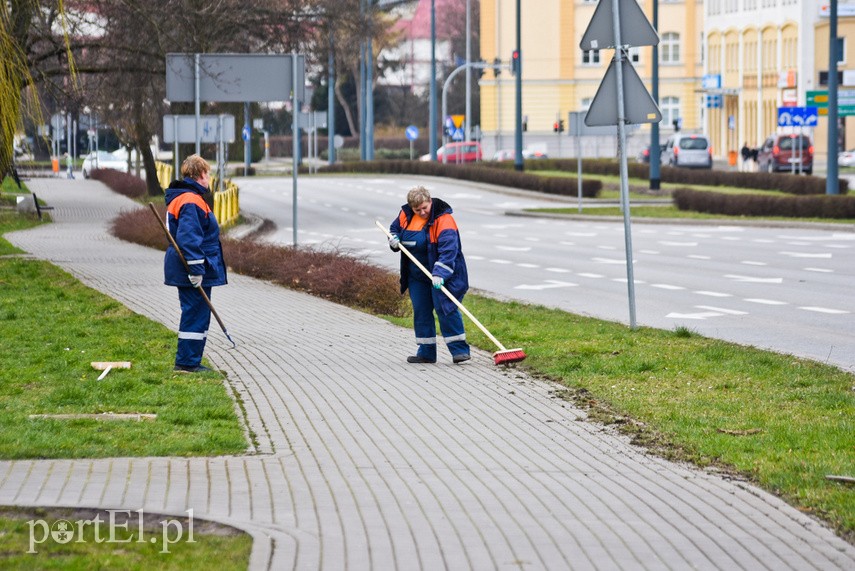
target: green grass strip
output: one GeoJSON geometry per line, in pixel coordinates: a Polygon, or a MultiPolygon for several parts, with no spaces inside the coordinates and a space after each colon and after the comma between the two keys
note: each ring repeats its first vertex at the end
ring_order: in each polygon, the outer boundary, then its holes
{"type": "Polygon", "coordinates": [[[129,310],[120,303],[85,286],[70,275],[46,262],[11,258],[0,260],[0,334],[5,346],[0,355],[0,458],[89,458],[122,456],[215,455],[245,452],[247,446],[231,400],[219,374],[185,375],[172,372],[176,340],[174,332],[129,310]],[[32,414],[105,413],[156,413],[154,421],[124,421],[29,419],[32,414]],[[113,369],[102,382],[96,380],[100,373],[89,365],[94,361],[132,361],[132,369],[113,369]]]}
{"type": "Polygon", "coordinates": [[[115,516],[118,525],[109,528],[109,513],[99,513],[100,522],[96,533],[93,513],[84,514],[64,509],[39,510],[29,513],[22,510],[0,510],[0,567],[6,571],[57,570],[84,570],[121,569],[127,571],[206,569],[215,569],[219,571],[246,570],[249,562],[252,540],[248,534],[223,526],[217,526],[213,529],[200,520],[195,520],[191,543],[189,526],[186,519],[179,522],[182,526],[180,532],[172,516],[155,516],[140,527],[133,510],[127,522],[121,517],[124,512],[117,512],[115,516]],[[66,521],[74,539],[62,544],[45,534],[42,525],[54,526],[66,521]]]}

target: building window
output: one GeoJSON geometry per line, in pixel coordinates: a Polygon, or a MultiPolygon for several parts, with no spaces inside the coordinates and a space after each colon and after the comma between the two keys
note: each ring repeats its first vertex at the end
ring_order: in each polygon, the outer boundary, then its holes
{"type": "Polygon", "coordinates": [[[661,63],[678,63],[680,60],[680,45],[679,34],[672,32],[668,32],[662,35],[659,51],[661,63]]]}
{"type": "Polygon", "coordinates": [[[660,108],[662,115],[662,120],[661,125],[667,127],[672,126],[674,120],[680,118],[679,98],[670,96],[661,98],[660,108]]]}
{"type": "Polygon", "coordinates": [[[592,98],[590,97],[586,97],[581,99],[580,106],[580,110],[584,112],[588,111],[590,107],[592,102],[592,98]]]}
{"type": "Polygon", "coordinates": [[[600,63],[600,50],[584,50],[582,54],[582,63],[586,65],[595,65],[600,63]]]}

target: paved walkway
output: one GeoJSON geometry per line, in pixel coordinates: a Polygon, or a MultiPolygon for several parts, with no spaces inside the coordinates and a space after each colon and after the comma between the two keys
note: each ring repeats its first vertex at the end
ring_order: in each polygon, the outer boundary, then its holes
{"type": "MultiPolygon", "coordinates": [[[[0,505],[98,507],[181,515],[191,507],[195,517],[220,521],[248,531],[254,538],[250,569],[630,569],[855,569],[855,548],[809,517],[754,487],[650,456],[607,429],[584,420],[584,414],[552,395],[557,387],[493,365],[489,354],[478,352],[468,364],[454,367],[444,350],[438,365],[414,367],[403,362],[413,345],[412,332],[371,316],[233,273],[230,285],[216,290],[213,300],[239,347],[232,352],[212,322],[208,359],[224,371],[245,404],[248,425],[258,438],[257,450],[244,456],[207,458],[134,458],[0,462],[0,505]]],[[[54,207],[55,224],[8,235],[14,244],[73,273],[78,279],[124,303],[133,310],[175,329],[179,312],[173,290],[161,285],[162,253],[111,238],[108,223],[119,210],[140,207],[91,180],[33,179],[29,186],[54,207]]]]}

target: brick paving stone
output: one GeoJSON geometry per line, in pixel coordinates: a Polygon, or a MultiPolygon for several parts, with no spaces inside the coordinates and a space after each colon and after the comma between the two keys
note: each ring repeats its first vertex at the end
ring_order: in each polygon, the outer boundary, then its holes
{"type": "MultiPolygon", "coordinates": [[[[412,333],[369,315],[234,273],[228,286],[214,289],[213,301],[239,347],[233,351],[213,322],[206,356],[228,375],[228,385],[245,403],[243,420],[258,442],[243,456],[204,458],[124,458],[89,460],[25,460],[0,462],[0,505],[94,507],[192,516],[237,526],[254,536],[250,569],[657,569],[855,569],[855,549],[821,524],[776,498],[747,484],[653,457],[610,430],[585,421],[585,413],[554,397],[554,387],[511,370],[495,368],[489,355],[476,350],[467,366],[451,366],[442,350],[437,365],[412,367],[404,362],[412,343],[412,333]]],[[[16,245],[67,270],[89,286],[110,295],[136,312],[176,329],[180,310],[173,290],[162,285],[162,253],[110,237],[108,223],[119,211],[140,207],[92,180],[45,179],[29,181],[32,189],[52,205],[55,223],[6,236],[16,245]]]]}

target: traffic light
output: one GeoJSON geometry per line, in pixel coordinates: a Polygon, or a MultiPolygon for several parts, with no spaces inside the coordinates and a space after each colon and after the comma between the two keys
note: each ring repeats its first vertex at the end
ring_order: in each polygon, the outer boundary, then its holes
{"type": "Polygon", "coordinates": [[[564,121],[565,120],[561,119],[558,122],[558,131],[559,133],[564,132],[565,128],[564,121]]]}
{"type": "Polygon", "coordinates": [[[515,49],[512,53],[511,62],[511,71],[512,75],[516,76],[520,71],[520,51],[515,49]]]}
{"type": "Polygon", "coordinates": [[[501,62],[500,58],[496,57],[493,61],[493,65],[494,77],[498,78],[501,74],[501,62]]]}
{"type": "Polygon", "coordinates": [[[556,121],[553,126],[553,132],[559,132],[559,122],[556,121]]]}

